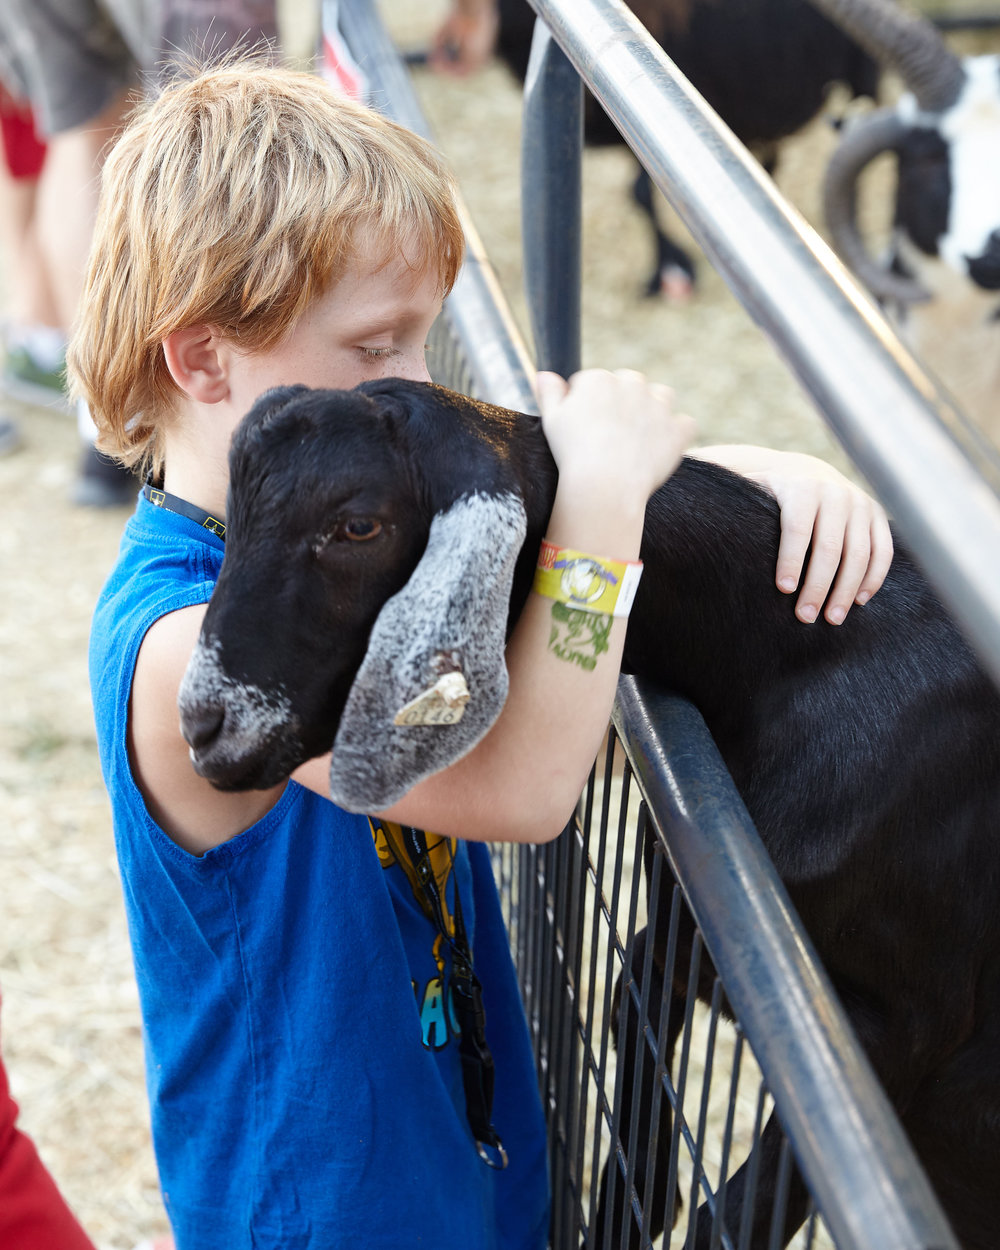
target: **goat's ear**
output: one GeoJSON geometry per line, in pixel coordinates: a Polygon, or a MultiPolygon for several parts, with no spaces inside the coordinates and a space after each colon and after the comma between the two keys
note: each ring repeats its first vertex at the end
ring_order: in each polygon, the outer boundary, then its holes
{"type": "Polygon", "coordinates": [[[300,383],[295,385],[272,387],[258,396],[251,408],[248,416],[252,414],[255,418],[262,417],[280,410],[293,399],[310,389],[300,383]]]}
{"type": "Polygon", "coordinates": [[[406,586],[385,604],[373,627],[365,659],[351,688],[334,744],[331,769],[331,798],[349,811],[376,812],[391,806],[418,782],[457,761],[478,743],[500,714],[509,686],[504,654],[513,570],[525,536],[525,512],[518,496],[474,494],[461,499],[433,519],[426,551],[406,586]]]}

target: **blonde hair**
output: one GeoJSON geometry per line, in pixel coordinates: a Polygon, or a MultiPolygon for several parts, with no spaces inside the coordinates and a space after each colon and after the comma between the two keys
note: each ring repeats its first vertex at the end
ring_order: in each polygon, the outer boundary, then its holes
{"type": "Polygon", "coordinates": [[[243,58],[175,84],[137,110],[106,160],[86,287],[67,359],[73,392],[88,403],[99,430],[99,446],[129,466],[159,471],[163,461],[162,429],[179,393],[165,365],[161,343],[173,330],[210,323],[251,351],[274,346],[313,300],[341,276],[362,242],[387,261],[404,250],[411,262],[439,268],[443,295],[452,288],[465,246],[450,176],[437,152],[418,136],[367,108],[343,98],[317,77],[243,58]]]}

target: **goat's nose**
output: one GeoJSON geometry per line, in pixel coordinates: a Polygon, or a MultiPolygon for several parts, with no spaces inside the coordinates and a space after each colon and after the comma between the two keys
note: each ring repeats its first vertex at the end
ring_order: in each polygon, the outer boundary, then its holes
{"type": "Polygon", "coordinates": [[[221,703],[200,703],[192,707],[188,707],[183,710],[181,717],[181,726],[183,735],[189,746],[196,750],[209,746],[219,737],[225,718],[225,709],[221,703]]]}
{"type": "Polygon", "coordinates": [[[988,238],[983,252],[977,257],[966,257],[969,273],[972,281],[982,288],[990,291],[1000,289],[1000,229],[993,231],[988,238]]]}

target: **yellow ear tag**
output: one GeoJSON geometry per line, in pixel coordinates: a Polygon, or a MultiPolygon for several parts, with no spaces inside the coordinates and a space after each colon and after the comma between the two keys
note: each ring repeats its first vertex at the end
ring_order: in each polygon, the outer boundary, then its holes
{"type": "Polygon", "coordinates": [[[430,687],[405,705],[395,715],[393,723],[398,726],[441,725],[454,724],[461,720],[470,695],[464,675],[459,671],[452,671],[444,674],[430,687]]]}

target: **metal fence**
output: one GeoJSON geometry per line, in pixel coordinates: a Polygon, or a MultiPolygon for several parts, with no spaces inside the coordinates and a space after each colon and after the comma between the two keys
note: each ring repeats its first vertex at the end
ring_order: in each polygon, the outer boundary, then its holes
{"type": "MultiPolygon", "coordinates": [[[[608,743],[581,801],[578,826],[550,846],[498,848],[495,863],[531,1029],[550,1129],[554,1250],[604,1246],[646,1247],[673,1224],[670,1246],[748,1250],[837,1246],[839,1250],[954,1250],[956,1242],[836,1000],[697,712],[684,702],[623,678],[608,743]],[[662,993],[679,982],[687,993],[662,993]]],[[[581,74],[751,315],[762,325],[890,509],[995,673],[1000,673],[1000,512],[998,459],[916,365],[829,253],[782,201],[618,0],[530,0],[552,32],[537,34],[525,101],[525,174],[526,214],[525,249],[539,365],[570,371],[578,357],[579,78],[581,74]]],[[[448,385],[514,408],[530,411],[529,355],[515,330],[472,225],[468,222],[469,260],[434,334],[434,376],[448,385]]],[[[421,133],[428,133],[406,72],[367,0],[341,0],[341,28],[373,86],[373,103],[421,133]]]]}

